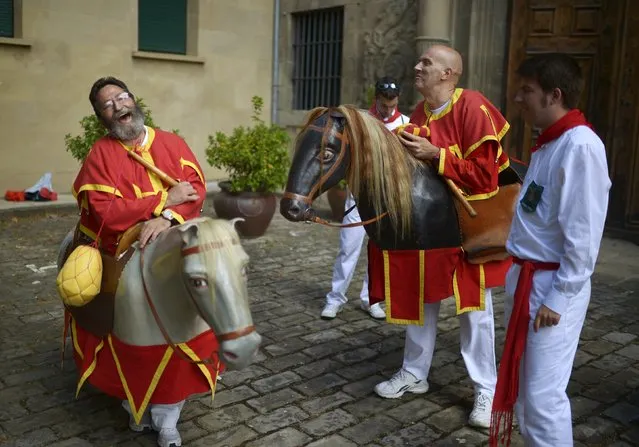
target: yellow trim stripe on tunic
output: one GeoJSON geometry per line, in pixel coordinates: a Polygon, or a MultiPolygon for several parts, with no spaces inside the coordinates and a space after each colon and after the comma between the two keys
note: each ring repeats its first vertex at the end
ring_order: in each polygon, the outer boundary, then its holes
{"type": "Polygon", "coordinates": [[[461,295],[459,289],[457,277],[457,271],[456,269],[453,275],[453,288],[456,304],[456,311],[457,315],[471,311],[481,311],[485,310],[485,273],[483,265],[479,263],[480,287],[480,305],[468,307],[464,309],[461,309],[461,295]]]}
{"type": "Polygon", "coordinates": [[[201,181],[205,186],[206,188],[206,184],[202,172],[198,168],[196,164],[183,158],[180,158],[180,163],[183,169],[186,165],[187,166],[191,168],[196,172],[199,177],[201,181]]]}
{"type": "Polygon", "coordinates": [[[132,411],[135,420],[137,424],[140,424],[141,419],[147,407],[151,397],[173,353],[173,349],[168,345],[162,359],[158,365],[141,404],[138,409],[135,403],[124,374],[120,363],[114,348],[111,336],[109,333],[108,338],[109,344],[118,373],[132,411]]]}

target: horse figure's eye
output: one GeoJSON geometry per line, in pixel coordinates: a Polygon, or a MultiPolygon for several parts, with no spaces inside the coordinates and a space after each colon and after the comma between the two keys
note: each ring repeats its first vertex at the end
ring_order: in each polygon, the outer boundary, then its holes
{"type": "Polygon", "coordinates": [[[324,150],[323,150],[320,156],[321,156],[322,162],[324,162],[324,163],[332,161],[335,156],[335,154],[332,150],[326,149],[324,150]]]}
{"type": "Polygon", "coordinates": [[[195,288],[204,288],[208,287],[208,282],[206,279],[202,278],[191,278],[190,281],[191,281],[191,285],[195,288]]]}

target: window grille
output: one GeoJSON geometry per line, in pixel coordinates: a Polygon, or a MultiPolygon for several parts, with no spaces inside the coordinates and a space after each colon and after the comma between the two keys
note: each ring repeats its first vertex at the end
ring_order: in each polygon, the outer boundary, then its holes
{"type": "Polygon", "coordinates": [[[294,64],[292,80],[293,84],[293,110],[307,110],[320,106],[335,106],[340,104],[344,12],[343,7],[308,11],[293,14],[293,54],[294,64]]]}

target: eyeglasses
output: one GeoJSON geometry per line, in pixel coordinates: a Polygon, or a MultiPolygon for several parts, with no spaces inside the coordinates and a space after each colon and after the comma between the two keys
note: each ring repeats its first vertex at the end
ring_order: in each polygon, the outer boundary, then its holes
{"type": "Polygon", "coordinates": [[[377,86],[379,90],[385,90],[390,89],[397,90],[398,86],[394,83],[380,83],[382,84],[378,84],[377,86]]]}
{"type": "Polygon", "coordinates": [[[106,110],[114,107],[116,102],[120,104],[132,98],[132,95],[128,92],[122,92],[115,97],[106,101],[102,106],[102,110],[106,110]]]}

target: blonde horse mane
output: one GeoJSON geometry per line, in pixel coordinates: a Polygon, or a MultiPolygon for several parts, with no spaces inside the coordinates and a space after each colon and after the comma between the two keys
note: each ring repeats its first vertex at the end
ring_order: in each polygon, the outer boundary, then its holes
{"type": "Polygon", "coordinates": [[[311,110],[305,124],[304,128],[324,113],[334,111],[343,115],[347,123],[344,131],[349,141],[351,158],[346,178],[349,189],[357,201],[365,195],[370,201],[376,215],[387,213],[392,225],[402,236],[408,233],[412,218],[412,185],[413,173],[419,162],[408,153],[396,135],[386,129],[382,123],[367,112],[350,105],[342,105],[331,109],[320,107],[311,110]]]}

